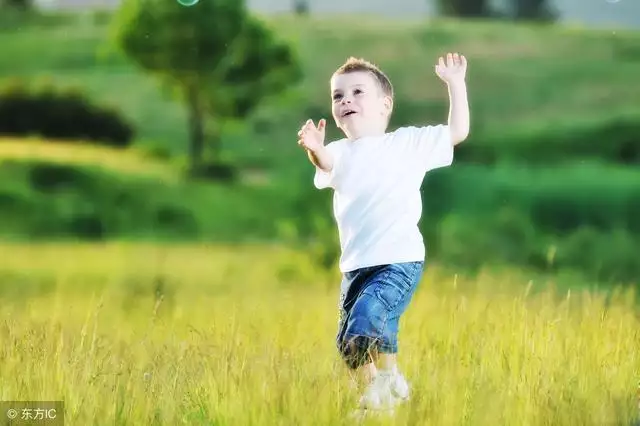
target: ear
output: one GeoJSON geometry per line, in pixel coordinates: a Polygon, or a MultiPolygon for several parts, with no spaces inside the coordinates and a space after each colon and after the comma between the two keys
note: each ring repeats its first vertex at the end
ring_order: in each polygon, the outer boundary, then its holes
{"type": "Polygon", "coordinates": [[[388,114],[386,115],[390,115],[393,109],[393,99],[389,96],[385,96],[383,100],[385,109],[385,112],[388,114]]]}

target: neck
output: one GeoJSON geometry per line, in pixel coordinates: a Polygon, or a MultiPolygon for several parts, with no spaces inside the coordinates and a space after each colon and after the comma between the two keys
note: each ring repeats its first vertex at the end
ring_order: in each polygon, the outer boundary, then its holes
{"type": "Polygon", "coordinates": [[[370,128],[366,129],[353,130],[349,131],[349,130],[345,131],[345,134],[348,139],[352,141],[367,137],[383,136],[386,132],[386,128],[370,128]]]}

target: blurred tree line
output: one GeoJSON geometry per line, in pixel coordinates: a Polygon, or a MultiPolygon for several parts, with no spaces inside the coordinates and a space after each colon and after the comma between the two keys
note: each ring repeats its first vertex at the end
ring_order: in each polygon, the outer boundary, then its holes
{"type": "MultiPolygon", "coordinates": [[[[453,16],[466,18],[489,17],[499,17],[520,20],[529,20],[550,21],[555,19],[555,15],[547,0],[508,0],[504,8],[497,7],[489,0],[437,0],[437,5],[441,14],[448,16],[453,16]]],[[[309,0],[293,0],[293,8],[294,12],[301,15],[309,13],[309,0]]]]}
{"type": "Polygon", "coordinates": [[[33,7],[34,3],[33,0],[0,0],[0,10],[7,11],[13,10],[24,11],[30,11],[33,7]]]}
{"type": "Polygon", "coordinates": [[[547,0],[506,0],[504,7],[498,7],[489,0],[438,0],[438,6],[442,14],[449,16],[463,17],[467,18],[490,17],[500,17],[518,20],[529,20],[550,21],[555,19],[555,13],[547,0]]]}

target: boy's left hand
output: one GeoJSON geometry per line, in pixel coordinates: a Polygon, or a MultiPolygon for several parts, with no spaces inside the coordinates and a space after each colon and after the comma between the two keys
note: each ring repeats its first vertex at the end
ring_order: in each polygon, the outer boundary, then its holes
{"type": "Polygon", "coordinates": [[[435,71],[439,78],[448,84],[464,82],[466,74],[467,64],[466,58],[464,56],[457,53],[448,53],[446,57],[446,63],[444,58],[440,56],[438,64],[435,67],[435,71]]]}

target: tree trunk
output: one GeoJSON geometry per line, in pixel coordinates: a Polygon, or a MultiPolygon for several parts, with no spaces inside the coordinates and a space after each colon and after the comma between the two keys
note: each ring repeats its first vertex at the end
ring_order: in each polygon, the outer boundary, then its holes
{"type": "Polygon", "coordinates": [[[190,88],[187,96],[189,128],[189,147],[190,169],[193,171],[198,170],[202,163],[204,148],[204,123],[203,110],[201,106],[200,99],[197,89],[194,88],[190,88]]]}

